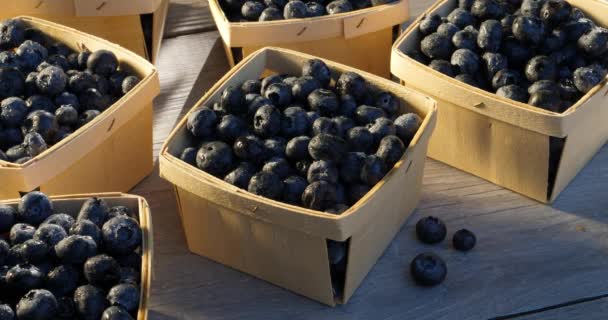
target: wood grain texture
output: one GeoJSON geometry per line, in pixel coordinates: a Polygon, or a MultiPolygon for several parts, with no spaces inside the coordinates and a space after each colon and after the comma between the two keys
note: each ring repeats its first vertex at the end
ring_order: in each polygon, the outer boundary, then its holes
{"type": "Polygon", "coordinates": [[[208,31],[215,30],[216,28],[210,13],[207,0],[170,0],[169,13],[167,17],[167,21],[164,38],[171,38],[182,35],[198,33],[208,31]]]}
{"type": "MultiPolygon", "coordinates": [[[[608,147],[604,146],[554,203],[553,207],[549,207],[432,160],[427,160],[421,202],[416,212],[398,234],[347,305],[330,308],[188,252],[179,217],[172,187],[157,176],[157,170],[135,189],[134,193],[144,195],[151,206],[155,236],[155,265],[149,319],[458,319],[486,319],[533,310],[608,293],[608,198],[602,195],[608,186],[608,147]],[[435,214],[445,220],[449,229],[448,238],[456,230],[467,227],[477,233],[479,245],[469,253],[452,251],[449,239],[434,247],[420,244],[415,240],[414,225],[419,217],[435,214]],[[439,287],[428,289],[415,287],[407,272],[410,261],[417,253],[428,250],[440,254],[447,262],[449,269],[448,279],[439,287]]],[[[163,89],[155,107],[155,153],[184,109],[188,108],[227,70],[226,59],[217,33],[179,37],[164,41],[159,66],[163,89]]],[[[604,319],[608,306],[608,300],[604,299],[556,309],[519,318],[527,320],[548,319],[604,319]]],[[[411,1],[413,16],[429,5],[431,1],[411,1]]]]}

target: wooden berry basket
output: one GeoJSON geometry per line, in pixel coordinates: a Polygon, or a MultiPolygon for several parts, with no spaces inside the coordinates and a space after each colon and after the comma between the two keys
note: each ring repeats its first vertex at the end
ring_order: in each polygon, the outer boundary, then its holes
{"type": "MultiPolygon", "coordinates": [[[[91,197],[96,197],[104,199],[110,206],[124,206],[130,209],[131,212],[138,212],[139,222],[142,231],[142,263],[140,272],[141,276],[140,285],[140,299],[137,320],[146,320],[148,317],[148,309],[152,276],[153,260],[153,240],[152,223],[150,209],[146,200],[142,197],[134,195],[119,193],[99,193],[95,194],[83,194],[52,196],[50,197],[55,211],[65,213],[76,218],[84,202],[91,197]]],[[[16,207],[21,199],[1,200],[0,205],[8,205],[16,207]]]]}
{"type": "Polygon", "coordinates": [[[74,28],[105,39],[118,44],[155,62],[159,52],[169,5],[169,0],[40,0],[3,0],[0,15],[0,20],[20,15],[32,16],[41,18],[74,28]],[[142,15],[152,15],[152,26],[150,43],[146,43],[145,31],[142,25],[142,15]]]}
{"type": "MultiPolygon", "coordinates": [[[[430,157],[475,175],[544,203],[551,203],[604,144],[608,139],[608,128],[605,124],[608,120],[608,89],[605,79],[568,110],[560,114],[510,100],[468,85],[435,71],[407,56],[405,52],[416,47],[421,39],[418,29],[419,22],[426,15],[437,13],[444,16],[457,6],[457,0],[441,0],[434,4],[404,32],[394,45],[391,60],[391,72],[406,85],[427,93],[438,101],[439,111],[438,124],[429,146],[430,157]],[[553,152],[558,169],[550,171],[550,146],[552,144],[564,143],[562,152],[553,152]]],[[[578,7],[602,26],[608,26],[608,3],[597,0],[567,0],[574,6],[578,7]]]]}
{"type": "Polygon", "coordinates": [[[47,194],[68,194],[80,192],[88,193],[114,191],[127,191],[149,174],[153,168],[152,143],[152,99],[161,91],[156,68],[144,58],[117,45],[91,35],[41,19],[29,17],[18,17],[35,28],[75,49],[85,47],[91,50],[107,49],[115,53],[122,65],[129,65],[133,72],[142,79],[138,85],[96,118],[41,154],[23,164],[17,164],[0,161],[0,199],[10,199],[19,197],[21,192],[27,192],[38,189],[47,194]]]}
{"type": "Polygon", "coordinates": [[[390,76],[390,48],[393,42],[393,27],[398,26],[409,18],[409,0],[402,0],[392,3],[345,13],[312,18],[283,20],[263,22],[230,22],[219,4],[218,0],[209,0],[209,6],[214,20],[222,38],[229,64],[232,67],[242,59],[259,49],[268,46],[276,46],[306,53],[335,61],[387,78],[390,76]]]}
{"type": "MultiPolygon", "coordinates": [[[[363,198],[342,215],[335,215],[294,206],[255,195],[212,176],[180,160],[179,154],[187,144],[186,115],[169,136],[160,152],[160,176],[174,184],[180,213],[188,244],[191,251],[326,304],[346,303],[416,206],[419,198],[428,141],[435,125],[436,113],[435,101],[426,96],[382,78],[334,62],[326,61],[334,79],[344,71],[357,71],[373,86],[393,93],[400,99],[400,113],[415,112],[423,118],[422,125],[401,159],[389,173],[363,198]],[[349,241],[344,294],[334,300],[326,240],[349,241]]],[[[278,73],[299,74],[301,64],[313,56],[285,49],[265,48],[250,55],[228,73],[192,108],[191,112],[209,101],[216,101],[225,87],[237,84],[247,79],[258,79],[267,69],[278,73]]]]}

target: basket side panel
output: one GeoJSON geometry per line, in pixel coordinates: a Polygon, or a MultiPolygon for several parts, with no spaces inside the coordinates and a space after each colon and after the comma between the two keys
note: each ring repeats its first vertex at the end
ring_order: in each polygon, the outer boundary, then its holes
{"type": "Polygon", "coordinates": [[[269,224],[225,208],[177,187],[182,215],[182,221],[189,249],[193,252],[234,268],[329,305],[334,304],[325,239],[284,228],[278,225],[269,224]]]}
{"type": "Polygon", "coordinates": [[[608,88],[604,87],[601,91],[597,93],[586,102],[584,106],[585,112],[577,112],[577,128],[567,137],[558,171],[554,188],[552,195],[552,200],[556,199],[559,194],[571,181],[578,173],[593,157],[597,152],[608,140],[608,128],[605,123],[608,119],[608,88]]]}
{"type": "Polygon", "coordinates": [[[41,186],[41,191],[50,194],[59,194],[82,193],[110,191],[127,191],[149,174],[153,168],[152,143],[152,106],[148,105],[135,116],[118,129],[95,149],[86,155],[65,171],[41,186]]]}
{"type": "MultiPolygon", "coordinates": [[[[390,76],[390,50],[392,43],[392,26],[381,30],[349,39],[341,37],[302,42],[293,42],[289,43],[273,44],[278,47],[290,49],[332,60],[344,64],[387,78],[390,76]]],[[[243,58],[260,49],[267,45],[262,44],[258,46],[243,47],[243,58]]]]}
{"type": "Polygon", "coordinates": [[[439,107],[438,118],[438,124],[431,140],[429,151],[429,157],[440,161],[542,202],[547,202],[548,169],[549,159],[549,140],[547,136],[499,121],[465,109],[444,100],[437,99],[439,107]]]}

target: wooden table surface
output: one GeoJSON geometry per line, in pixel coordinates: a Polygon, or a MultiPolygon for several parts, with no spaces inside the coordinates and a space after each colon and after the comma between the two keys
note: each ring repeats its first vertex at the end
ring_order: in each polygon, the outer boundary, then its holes
{"type": "MultiPolygon", "coordinates": [[[[188,252],[171,185],[158,177],[158,169],[131,192],[147,197],[152,209],[155,243],[155,258],[149,319],[484,319],[608,319],[608,196],[608,148],[604,147],[570,185],[551,208],[453,168],[429,159],[426,164],[421,201],[418,208],[398,234],[347,305],[331,308],[188,252]],[[466,227],[478,234],[478,246],[466,255],[450,249],[447,241],[439,246],[426,246],[415,240],[413,225],[421,216],[434,215],[443,219],[451,231],[466,227]],[[449,269],[448,278],[441,286],[428,289],[415,286],[408,273],[409,261],[421,251],[433,251],[445,258],[449,269]]],[[[160,53],[159,66],[162,90],[155,102],[154,141],[155,154],[178,119],[228,70],[225,55],[205,2],[196,0],[172,0],[165,39],[160,53]]],[[[409,0],[413,17],[431,4],[432,0],[409,0]]]]}

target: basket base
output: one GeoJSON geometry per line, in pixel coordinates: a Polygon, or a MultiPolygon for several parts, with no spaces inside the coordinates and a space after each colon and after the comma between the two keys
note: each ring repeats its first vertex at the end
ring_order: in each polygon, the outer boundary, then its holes
{"type": "MultiPolygon", "coordinates": [[[[390,78],[390,53],[393,40],[393,27],[389,27],[381,30],[350,39],[345,39],[341,37],[303,42],[295,42],[279,44],[273,44],[273,46],[289,49],[317,56],[335,61],[358,69],[372,73],[385,78],[390,78]]],[[[230,48],[224,43],[225,49],[230,66],[233,67],[243,58],[260,49],[268,45],[262,45],[249,47],[235,48],[230,48]]]]}

